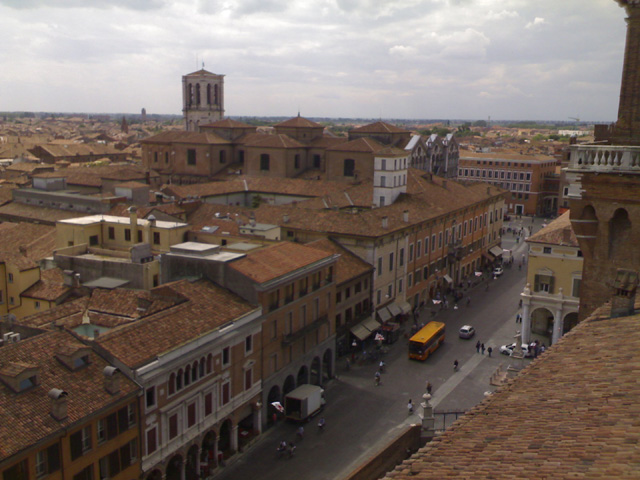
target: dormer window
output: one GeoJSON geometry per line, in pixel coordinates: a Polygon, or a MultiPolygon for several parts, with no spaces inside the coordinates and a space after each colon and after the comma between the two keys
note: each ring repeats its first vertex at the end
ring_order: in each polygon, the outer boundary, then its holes
{"type": "Polygon", "coordinates": [[[57,359],[71,371],[75,371],[85,367],[90,364],[90,348],[84,345],[73,343],[69,343],[59,348],[55,355],[57,359]]]}
{"type": "Polygon", "coordinates": [[[74,358],[73,363],[74,369],[78,369],[82,367],[87,366],[89,363],[89,357],[90,356],[86,355],[85,356],[74,358]]]}
{"type": "Polygon", "coordinates": [[[27,390],[35,386],[39,385],[40,381],[38,367],[34,365],[20,362],[12,362],[3,366],[0,370],[0,379],[16,393],[19,393],[27,390]]]}

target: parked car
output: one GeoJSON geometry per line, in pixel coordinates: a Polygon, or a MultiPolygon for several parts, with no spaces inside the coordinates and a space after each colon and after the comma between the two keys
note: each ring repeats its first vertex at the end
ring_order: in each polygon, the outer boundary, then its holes
{"type": "Polygon", "coordinates": [[[459,337],[463,339],[468,339],[472,338],[475,334],[475,329],[473,326],[467,325],[463,325],[459,330],[459,337]]]}
{"type": "MultiPolygon", "coordinates": [[[[511,344],[502,345],[499,349],[499,352],[505,355],[512,356],[516,346],[515,342],[511,344]]],[[[529,358],[533,356],[533,347],[526,344],[522,344],[522,348],[525,358],[529,358]]]]}
{"type": "Polygon", "coordinates": [[[493,273],[494,277],[498,277],[502,275],[503,273],[503,268],[501,267],[496,267],[495,269],[494,267],[493,273]]]}

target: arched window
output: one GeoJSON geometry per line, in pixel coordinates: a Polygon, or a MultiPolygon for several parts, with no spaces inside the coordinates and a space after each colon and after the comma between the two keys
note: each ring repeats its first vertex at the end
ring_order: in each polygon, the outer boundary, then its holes
{"type": "Polygon", "coordinates": [[[201,102],[201,99],[200,84],[196,84],[196,98],[195,102],[197,106],[199,106],[201,102]]]}
{"type": "Polygon", "coordinates": [[[214,85],[214,105],[219,105],[219,89],[218,85],[214,85]]]}
{"type": "Polygon", "coordinates": [[[190,106],[193,104],[193,86],[194,85],[190,84],[188,86],[187,98],[187,105],[190,106]]]}
{"type": "Polygon", "coordinates": [[[212,101],[211,89],[211,85],[209,84],[207,84],[206,91],[207,104],[210,105],[211,105],[212,101]]]}
{"type": "Polygon", "coordinates": [[[625,209],[619,208],[621,209],[616,210],[613,217],[609,223],[609,258],[621,260],[633,249],[631,234],[631,222],[628,213],[625,209]]]}
{"type": "Polygon", "coordinates": [[[199,376],[200,378],[204,377],[205,373],[205,360],[206,359],[202,358],[199,363],[199,376]]]}
{"type": "Polygon", "coordinates": [[[191,378],[192,376],[192,382],[195,382],[198,378],[198,363],[199,362],[195,361],[192,366],[191,372],[192,372],[191,378]]]}
{"type": "Polygon", "coordinates": [[[176,386],[175,381],[176,383],[176,377],[175,373],[171,373],[170,377],[169,378],[168,387],[169,395],[175,393],[176,386]]]}
{"type": "Polygon", "coordinates": [[[355,161],[352,159],[346,159],[344,160],[343,171],[343,175],[349,177],[353,177],[355,173],[355,161]]]}
{"type": "Polygon", "coordinates": [[[190,365],[187,365],[187,366],[184,373],[184,383],[185,387],[189,385],[191,382],[191,369],[190,365]]]}
{"type": "Polygon", "coordinates": [[[210,354],[207,356],[206,365],[206,373],[209,374],[212,372],[213,359],[212,354],[210,354]]]}
{"type": "Polygon", "coordinates": [[[182,389],[183,385],[182,381],[183,377],[183,373],[182,369],[180,369],[177,374],[176,379],[176,390],[178,391],[182,389]]]}

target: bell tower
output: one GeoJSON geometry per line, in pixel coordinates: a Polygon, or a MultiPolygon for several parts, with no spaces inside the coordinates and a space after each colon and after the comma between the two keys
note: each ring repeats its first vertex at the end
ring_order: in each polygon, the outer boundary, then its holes
{"type": "Polygon", "coordinates": [[[224,75],[220,75],[209,72],[204,69],[188,74],[182,77],[183,90],[183,114],[185,122],[185,129],[188,131],[199,131],[199,126],[217,121],[222,119],[224,115],[224,75]]]}
{"type": "Polygon", "coordinates": [[[613,0],[626,10],[627,31],[623,67],[618,116],[611,139],[613,144],[622,145],[640,145],[640,0],[613,0]]]}

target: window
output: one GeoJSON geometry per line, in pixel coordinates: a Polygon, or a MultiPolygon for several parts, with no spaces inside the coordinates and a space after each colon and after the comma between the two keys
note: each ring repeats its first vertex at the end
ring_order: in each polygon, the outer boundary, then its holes
{"type": "Polygon", "coordinates": [[[253,349],[252,336],[253,335],[247,335],[245,339],[245,354],[247,354],[251,353],[253,349]]]}
{"type": "Polygon", "coordinates": [[[294,167],[295,169],[299,169],[300,167],[300,154],[295,154],[294,159],[294,167]]]}
{"type": "Polygon", "coordinates": [[[204,395],[204,416],[207,416],[213,413],[213,394],[210,392],[204,395]]]}
{"type": "Polygon", "coordinates": [[[227,380],[226,382],[222,384],[221,389],[221,405],[226,405],[230,400],[230,382],[227,380]]]}
{"type": "Polygon", "coordinates": [[[410,263],[413,259],[414,250],[414,246],[415,245],[411,244],[409,246],[409,256],[408,260],[410,263]]]}
{"type": "Polygon", "coordinates": [[[179,414],[175,413],[169,417],[169,429],[168,433],[169,437],[170,440],[174,438],[178,435],[178,415],[179,414]]]}
{"type": "Polygon", "coordinates": [[[552,248],[550,247],[543,247],[543,253],[546,254],[551,254],[552,252],[552,248]]]}
{"type": "Polygon", "coordinates": [[[160,236],[160,232],[153,232],[153,243],[154,245],[158,245],[161,243],[160,236]]]}
{"type": "Polygon", "coordinates": [[[190,428],[195,425],[196,421],[197,414],[196,407],[196,402],[193,402],[187,406],[187,428],[190,428]]]}
{"type": "Polygon", "coordinates": [[[253,384],[252,375],[252,369],[250,368],[246,370],[245,371],[245,390],[250,390],[253,384]]]}
{"type": "Polygon", "coordinates": [[[343,175],[347,177],[353,177],[355,174],[355,161],[352,159],[345,159],[343,163],[343,175]]]}
{"type": "Polygon", "coordinates": [[[40,305],[41,306],[39,301],[35,301],[35,309],[38,310],[40,309],[40,305]]]}
{"type": "Polygon", "coordinates": [[[154,159],[154,163],[157,163],[158,161],[158,152],[153,152],[154,159]]]}
{"type": "Polygon", "coordinates": [[[436,247],[436,236],[434,233],[431,237],[431,250],[432,252],[435,251],[436,247]]]}
{"type": "Polygon", "coordinates": [[[222,365],[224,366],[228,366],[230,362],[230,347],[225,347],[222,351],[222,365]]]}
{"type": "Polygon", "coordinates": [[[261,154],[260,157],[260,170],[263,171],[269,171],[270,169],[270,155],[268,154],[261,154]]]}
{"type": "Polygon", "coordinates": [[[71,459],[75,460],[91,449],[91,428],[92,427],[88,426],[76,432],[70,436],[70,441],[71,459]]]}
{"type": "Polygon", "coordinates": [[[378,264],[377,271],[379,277],[380,275],[381,277],[383,268],[382,265],[382,257],[379,257],[378,260],[378,264]]]}
{"type": "Polygon", "coordinates": [[[425,266],[423,270],[423,279],[426,280],[428,278],[429,274],[429,270],[428,266],[425,266]]]}
{"type": "Polygon", "coordinates": [[[188,149],[187,152],[187,164],[191,166],[195,166],[196,164],[196,150],[194,149],[188,149]]]}
{"type": "Polygon", "coordinates": [[[219,162],[222,164],[226,163],[226,151],[222,150],[219,153],[219,162]]]}
{"type": "Polygon", "coordinates": [[[97,425],[97,440],[98,444],[104,443],[107,439],[106,426],[106,418],[103,418],[98,420],[97,425]]]}
{"type": "Polygon", "coordinates": [[[36,454],[36,476],[41,477],[57,471],[60,469],[60,451],[59,444],[57,443],[47,448],[40,451],[36,454]]]}
{"type": "Polygon", "coordinates": [[[421,246],[422,244],[420,240],[418,240],[416,246],[416,258],[419,258],[421,255],[421,246]]]}
{"type": "Polygon", "coordinates": [[[124,232],[124,237],[125,241],[131,241],[131,230],[129,229],[125,229],[124,232]]]}
{"type": "Polygon", "coordinates": [[[439,232],[438,237],[438,248],[441,248],[442,246],[443,232],[439,232]]]}
{"type": "Polygon", "coordinates": [[[389,271],[393,271],[394,263],[394,254],[393,252],[389,254],[389,271]]]}
{"type": "Polygon", "coordinates": [[[573,279],[572,288],[572,296],[575,297],[579,297],[580,295],[581,282],[581,278],[575,278],[573,279]]]}
{"type": "Polygon", "coordinates": [[[165,152],[165,164],[168,164],[169,162],[169,152],[165,152]]]}
{"type": "Polygon", "coordinates": [[[115,238],[115,228],[113,227],[108,227],[108,237],[110,240],[114,240],[115,238]]]}
{"type": "Polygon", "coordinates": [[[398,292],[401,293],[402,293],[403,289],[403,281],[404,280],[400,279],[398,281],[398,292]]]}
{"type": "Polygon", "coordinates": [[[399,252],[399,266],[403,266],[404,264],[404,248],[401,248],[399,252]]]}
{"type": "Polygon", "coordinates": [[[413,279],[413,274],[411,273],[408,274],[407,284],[407,288],[411,288],[413,279]]]}
{"type": "Polygon", "coordinates": [[[93,464],[91,464],[83,469],[82,471],[77,474],[73,476],[73,480],[93,480],[94,476],[93,475],[93,464]]]}
{"type": "Polygon", "coordinates": [[[534,290],[536,292],[543,292],[551,294],[555,293],[554,292],[554,277],[550,275],[535,275],[535,279],[534,290]]]}
{"type": "Polygon", "coordinates": [[[14,277],[12,273],[9,273],[8,276],[8,281],[9,283],[13,283],[14,279],[14,277]]]}
{"type": "Polygon", "coordinates": [[[146,442],[147,454],[150,454],[156,451],[157,447],[157,429],[158,428],[154,427],[152,428],[146,432],[146,442]]]}
{"type": "Polygon", "coordinates": [[[381,170],[386,170],[386,159],[381,159],[381,170]]]}
{"type": "Polygon", "coordinates": [[[145,401],[146,408],[149,408],[155,406],[156,402],[156,396],[155,387],[151,386],[153,387],[146,388],[145,401]]]}
{"type": "Polygon", "coordinates": [[[142,230],[138,230],[137,233],[137,241],[138,243],[142,243],[143,239],[143,234],[142,230]]]}

